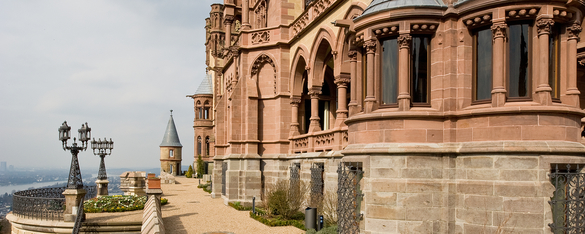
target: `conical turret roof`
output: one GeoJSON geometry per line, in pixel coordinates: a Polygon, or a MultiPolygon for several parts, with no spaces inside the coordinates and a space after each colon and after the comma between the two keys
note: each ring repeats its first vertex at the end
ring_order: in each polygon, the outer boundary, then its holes
{"type": "Polygon", "coordinates": [[[206,94],[213,94],[213,91],[211,79],[211,75],[207,74],[203,79],[195,93],[195,95],[206,94]]]}
{"type": "Polygon", "coordinates": [[[162,142],[159,147],[167,146],[174,147],[182,147],[182,145],[180,142],[178,134],[175,125],[172,114],[171,110],[171,115],[169,120],[167,126],[162,142]]]}

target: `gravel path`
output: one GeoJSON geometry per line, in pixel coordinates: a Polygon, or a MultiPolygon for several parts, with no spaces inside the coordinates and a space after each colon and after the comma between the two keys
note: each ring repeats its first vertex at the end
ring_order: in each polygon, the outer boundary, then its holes
{"type": "Polygon", "coordinates": [[[281,227],[269,227],[249,217],[249,211],[238,211],[229,206],[223,205],[223,199],[212,199],[209,194],[197,187],[199,179],[179,177],[175,179],[179,184],[162,184],[163,196],[170,201],[167,205],[162,206],[162,212],[166,233],[171,234],[219,233],[252,234],[260,234],[264,233],[269,234],[301,234],[305,232],[293,226],[281,227]]]}

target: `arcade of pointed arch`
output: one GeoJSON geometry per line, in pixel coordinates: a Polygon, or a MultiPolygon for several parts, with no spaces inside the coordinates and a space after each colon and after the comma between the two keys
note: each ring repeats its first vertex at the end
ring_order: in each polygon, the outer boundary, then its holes
{"type": "MultiPolygon", "coordinates": [[[[265,63],[267,63],[272,66],[274,75],[273,81],[274,83],[274,93],[276,96],[277,92],[277,73],[275,64],[273,60],[268,55],[264,54],[263,54],[258,57],[257,58],[253,64],[251,70],[251,77],[254,77],[255,75],[259,75],[260,69],[265,63]]],[[[257,79],[258,83],[259,79],[257,79]]]]}

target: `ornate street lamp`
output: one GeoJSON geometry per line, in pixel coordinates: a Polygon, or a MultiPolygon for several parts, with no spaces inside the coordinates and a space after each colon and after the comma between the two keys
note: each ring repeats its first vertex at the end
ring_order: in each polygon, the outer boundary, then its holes
{"type": "Polygon", "coordinates": [[[114,143],[110,137],[109,142],[105,137],[103,142],[100,138],[97,142],[94,138],[91,142],[92,147],[94,155],[98,155],[101,159],[100,164],[98,175],[96,183],[98,186],[97,196],[104,196],[108,195],[108,183],[107,176],[104,159],[106,155],[111,155],[111,151],[114,143]]]}
{"type": "Polygon", "coordinates": [[[91,128],[89,128],[87,123],[83,124],[81,128],[78,131],[81,144],[79,147],[75,137],[72,146],[68,146],[67,142],[70,138],[70,133],[71,127],[67,125],[67,123],[65,120],[59,129],[59,138],[62,142],[62,146],[64,150],[68,150],[72,153],[72,158],[68,181],[67,185],[67,189],[83,189],[83,184],[81,174],[78,161],[78,152],[86,150],[87,146],[87,142],[91,136],[91,128]]]}
{"type": "MultiPolygon", "coordinates": [[[[66,120],[59,129],[59,138],[62,143],[63,149],[71,151],[72,157],[71,165],[68,180],[67,187],[63,193],[65,200],[64,222],[75,222],[79,209],[83,209],[80,205],[83,198],[87,192],[83,188],[83,184],[78,161],[78,153],[87,149],[87,143],[91,137],[91,128],[89,128],[87,123],[83,124],[81,128],[78,131],[81,145],[78,145],[75,137],[72,146],[67,146],[67,142],[70,138],[70,133],[71,127],[67,125],[66,120]]],[[[84,213],[82,211],[82,218],[84,217],[84,213]]]]}

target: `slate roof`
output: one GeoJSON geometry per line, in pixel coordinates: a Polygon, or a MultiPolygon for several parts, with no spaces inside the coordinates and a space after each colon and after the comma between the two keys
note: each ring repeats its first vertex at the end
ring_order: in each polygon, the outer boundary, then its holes
{"type": "Polygon", "coordinates": [[[409,7],[418,7],[441,8],[447,8],[447,5],[444,4],[442,0],[373,0],[360,17],[371,14],[383,11],[387,11],[393,9],[409,7]]]}
{"type": "Polygon", "coordinates": [[[213,94],[213,91],[211,79],[211,75],[207,74],[200,84],[198,88],[195,93],[195,95],[202,94],[213,94]]]}
{"type": "Polygon", "coordinates": [[[165,132],[164,137],[161,144],[160,143],[160,147],[166,146],[175,147],[182,147],[182,145],[180,142],[178,134],[175,125],[172,115],[171,115],[165,132]]]}

